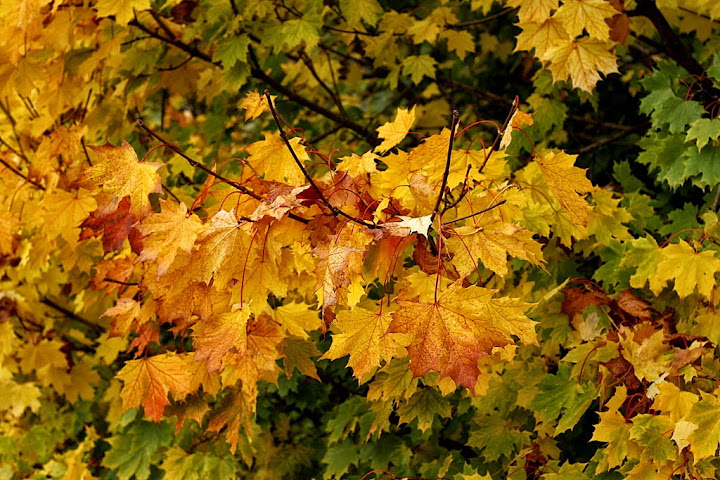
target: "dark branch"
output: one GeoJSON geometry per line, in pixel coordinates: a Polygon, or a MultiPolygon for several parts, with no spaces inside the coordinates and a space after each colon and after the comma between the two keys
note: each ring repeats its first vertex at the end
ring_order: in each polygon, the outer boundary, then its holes
{"type": "Polygon", "coordinates": [[[356,218],[331,204],[322,191],[309,174],[293,149],[290,143],[286,133],[283,128],[279,117],[271,98],[269,90],[266,89],[264,92],[274,120],[278,128],[280,135],[296,164],[301,171],[308,182],[314,188],[320,199],[333,214],[342,216],[351,221],[370,228],[379,228],[375,225],[356,218]]]}
{"type": "Polygon", "coordinates": [[[83,325],[93,331],[99,335],[105,332],[105,328],[100,325],[92,323],[76,314],[75,313],[56,303],[52,300],[46,297],[45,297],[40,300],[42,304],[46,305],[63,314],[67,317],[74,321],[83,325]]]}
{"type": "Polygon", "coordinates": [[[431,217],[431,223],[433,222],[436,216],[439,211],[442,200],[445,196],[445,189],[447,185],[447,182],[451,165],[452,151],[455,135],[455,131],[459,121],[459,113],[457,110],[453,110],[450,131],[450,135],[445,168],[440,189],[431,217]]]}

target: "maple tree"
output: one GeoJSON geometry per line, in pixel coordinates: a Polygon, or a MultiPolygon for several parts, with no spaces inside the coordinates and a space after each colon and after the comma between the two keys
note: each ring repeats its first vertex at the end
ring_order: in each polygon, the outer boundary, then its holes
{"type": "Polygon", "coordinates": [[[720,443],[718,271],[720,180],[718,103],[720,63],[716,30],[720,8],[711,0],[581,0],[363,1],[28,0],[3,3],[0,75],[0,387],[0,474],[3,478],[126,479],[171,478],[444,478],[463,479],[716,478],[720,443]]]}

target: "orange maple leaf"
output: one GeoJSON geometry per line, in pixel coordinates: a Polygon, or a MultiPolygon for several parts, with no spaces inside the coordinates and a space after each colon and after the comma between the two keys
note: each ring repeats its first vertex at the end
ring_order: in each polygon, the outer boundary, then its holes
{"type": "Polygon", "coordinates": [[[154,421],[159,422],[163,415],[165,406],[169,405],[168,394],[172,394],[175,399],[181,399],[191,392],[193,372],[191,367],[193,354],[177,355],[172,352],[151,357],[128,361],[116,376],[124,383],[121,393],[124,409],[134,408],[142,405],[146,414],[154,421]]]}
{"type": "Polygon", "coordinates": [[[399,301],[400,309],[392,314],[393,319],[389,332],[410,334],[411,341],[407,348],[410,359],[410,367],[416,377],[422,376],[431,371],[439,371],[441,379],[449,377],[458,385],[462,385],[474,392],[479,373],[478,360],[491,354],[494,347],[501,347],[513,343],[512,335],[517,336],[523,343],[536,343],[534,322],[523,314],[530,305],[520,300],[505,297],[493,298],[496,291],[474,286],[463,288],[461,281],[456,281],[441,293],[435,302],[421,301],[399,301]]]}
{"type": "Polygon", "coordinates": [[[157,264],[157,274],[161,275],[165,273],[175,259],[178,249],[190,253],[198,234],[203,229],[203,224],[195,214],[187,216],[187,208],[184,203],[178,203],[167,200],[160,200],[161,212],[147,216],[137,228],[145,237],[143,241],[143,248],[137,261],[155,260],[157,264]]]}

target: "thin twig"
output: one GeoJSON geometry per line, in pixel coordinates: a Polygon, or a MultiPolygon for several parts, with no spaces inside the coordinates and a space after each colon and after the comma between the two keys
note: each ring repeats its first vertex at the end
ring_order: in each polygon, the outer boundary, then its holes
{"type": "Polygon", "coordinates": [[[513,12],[518,10],[517,6],[516,8],[509,8],[488,16],[479,19],[453,24],[446,24],[447,28],[457,29],[461,29],[465,27],[479,25],[487,23],[503,17],[513,12]]]}
{"type": "Polygon", "coordinates": [[[502,126],[498,131],[494,141],[489,152],[485,157],[483,164],[479,167],[479,174],[483,171],[490,158],[494,152],[499,150],[501,140],[512,119],[513,116],[519,107],[519,98],[516,96],[512,103],[510,110],[502,126]]]}
{"type": "Polygon", "coordinates": [[[625,137],[635,132],[647,128],[651,122],[646,122],[641,124],[636,125],[626,130],[620,131],[612,135],[597,141],[578,150],[576,154],[584,154],[598,149],[603,146],[625,137]]]}
{"type": "Polygon", "coordinates": [[[429,222],[432,223],[440,209],[440,205],[444,197],[451,165],[452,151],[454,141],[455,131],[459,121],[459,113],[457,110],[453,110],[450,130],[450,134],[445,168],[439,193],[429,222]]]}
{"type": "Polygon", "coordinates": [[[103,281],[114,283],[127,286],[137,286],[141,284],[138,282],[128,282],[122,281],[107,277],[103,277],[103,281]]]}
{"type": "Polygon", "coordinates": [[[269,90],[265,89],[264,93],[266,97],[269,107],[282,139],[299,169],[301,170],[305,178],[318,194],[319,198],[333,214],[342,216],[351,221],[370,228],[378,228],[377,225],[361,220],[350,215],[331,204],[324,194],[322,190],[312,178],[294,151],[284,130],[278,114],[273,103],[269,90]]]}
{"type": "Polygon", "coordinates": [[[46,305],[63,314],[67,317],[85,326],[93,331],[99,335],[105,332],[105,328],[100,325],[92,323],[76,314],[75,313],[56,303],[52,300],[46,297],[45,297],[40,300],[42,304],[46,305]]]}
{"type": "Polygon", "coordinates": [[[472,214],[468,215],[448,221],[443,222],[445,225],[450,224],[471,218],[480,214],[484,213],[497,207],[502,205],[508,201],[504,199],[486,208],[472,214]]]}
{"type": "MultiPolygon", "coordinates": [[[[138,118],[136,122],[140,128],[144,130],[149,134],[189,162],[191,166],[199,169],[211,176],[235,188],[240,192],[262,202],[263,198],[242,185],[215,172],[190,157],[177,147],[159,135],[138,118]]],[[[309,220],[292,213],[288,213],[288,217],[301,223],[308,224],[309,220]]]]}
{"type": "Polygon", "coordinates": [[[6,167],[15,174],[34,186],[39,189],[45,190],[45,187],[38,183],[32,180],[26,175],[21,172],[8,163],[4,159],[0,158],[0,163],[6,167]]]}

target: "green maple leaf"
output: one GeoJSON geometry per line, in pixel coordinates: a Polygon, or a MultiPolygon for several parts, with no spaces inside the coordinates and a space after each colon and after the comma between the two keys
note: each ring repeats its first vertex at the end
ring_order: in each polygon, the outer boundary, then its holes
{"type": "Polygon", "coordinates": [[[641,414],[635,416],[632,420],[633,425],[630,429],[630,438],[636,440],[639,444],[645,448],[641,455],[644,460],[653,461],[659,466],[674,458],[676,454],[676,448],[670,438],[669,438],[674,427],[674,423],[668,416],[660,415],[641,414]]]}
{"type": "Polygon", "coordinates": [[[413,83],[415,84],[419,84],[425,76],[434,79],[435,77],[435,70],[436,61],[431,56],[423,54],[424,55],[413,56],[409,56],[404,59],[402,63],[402,74],[410,76],[413,83]]]}
{"type": "Polygon", "coordinates": [[[720,149],[713,146],[706,146],[702,150],[692,147],[687,149],[682,158],[682,163],[684,167],[683,181],[691,178],[692,183],[700,188],[714,187],[720,182],[720,149]]]}
{"type": "Polygon", "coordinates": [[[720,82],[720,53],[715,53],[713,57],[713,65],[707,69],[706,74],[715,80],[720,82]]]}
{"type": "Polygon", "coordinates": [[[686,126],[691,124],[702,117],[705,112],[704,107],[698,102],[690,100],[685,100],[674,96],[662,104],[657,112],[658,117],[668,124],[670,133],[676,133],[683,132],[686,126]]]}
{"type": "Polygon", "coordinates": [[[495,461],[503,457],[512,459],[515,453],[530,443],[530,433],[513,429],[508,427],[508,421],[498,414],[490,415],[475,418],[476,425],[471,431],[470,437],[467,444],[481,451],[486,460],[491,461],[495,461]]]}
{"type": "Polygon", "coordinates": [[[415,419],[419,420],[417,426],[423,432],[430,428],[436,415],[446,419],[451,414],[452,406],[447,398],[442,396],[439,391],[433,388],[422,388],[415,393],[408,401],[400,406],[397,412],[400,418],[400,423],[410,423],[415,419]]]}
{"type": "Polygon", "coordinates": [[[130,426],[126,431],[112,436],[110,440],[111,447],[103,460],[103,465],[115,470],[116,475],[122,480],[126,480],[134,476],[138,480],[146,480],[150,474],[150,466],[158,463],[162,456],[160,448],[169,445],[172,439],[173,428],[166,421],[159,424],[143,421],[138,421],[130,426]]]}
{"type": "Polygon", "coordinates": [[[693,122],[687,133],[686,141],[696,140],[697,147],[702,150],[705,145],[711,140],[716,141],[720,135],[720,119],[716,118],[710,119],[704,117],[693,122]]]}
{"type": "Polygon", "coordinates": [[[374,27],[382,15],[384,11],[381,5],[375,0],[340,0],[339,5],[342,13],[350,27],[360,26],[362,21],[374,27]]]}
{"type": "Polygon", "coordinates": [[[643,288],[648,281],[654,274],[658,264],[662,259],[662,251],[653,237],[648,235],[646,237],[633,240],[622,259],[620,265],[623,268],[636,269],[634,274],[630,278],[630,286],[634,288],[643,288]]]}
{"type": "Polygon", "coordinates": [[[575,378],[571,378],[571,366],[566,363],[561,363],[556,374],[547,374],[538,385],[539,392],[533,399],[529,407],[540,420],[547,423],[552,421],[562,414],[556,430],[556,434],[561,433],[569,429],[573,428],[598,394],[596,387],[592,383],[587,383],[581,386],[575,378]]]}
{"type": "Polygon", "coordinates": [[[244,34],[237,37],[232,37],[224,38],[220,40],[213,55],[212,60],[221,62],[224,68],[229,69],[235,66],[236,62],[246,63],[248,47],[250,43],[250,39],[248,35],[244,34]]]}
{"type": "Polygon", "coordinates": [[[360,446],[356,445],[349,439],[345,439],[344,441],[327,449],[327,450],[321,462],[327,465],[323,479],[338,478],[343,478],[351,466],[357,464],[359,457],[360,446]]]}
{"type": "Polygon", "coordinates": [[[666,181],[672,186],[677,186],[683,183],[684,169],[681,158],[687,149],[684,136],[685,135],[679,134],[662,137],[656,135],[642,139],[637,143],[644,151],[639,154],[637,160],[639,162],[648,165],[650,171],[658,171],[657,177],[659,181],[666,181]]]}

